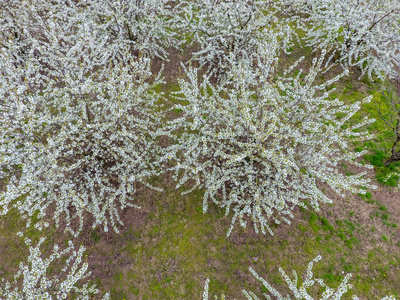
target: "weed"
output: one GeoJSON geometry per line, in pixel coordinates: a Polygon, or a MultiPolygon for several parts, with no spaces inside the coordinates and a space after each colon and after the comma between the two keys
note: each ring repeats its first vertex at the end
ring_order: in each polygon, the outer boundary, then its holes
{"type": "Polygon", "coordinates": [[[323,225],[323,229],[326,231],[331,231],[331,232],[333,231],[333,227],[326,218],[321,217],[319,218],[323,225]]]}
{"type": "Polygon", "coordinates": [[[289,244],[289,242],[287,240],[283,240],[281,244],[281,247],[280,247],[283,251],[286,247],[287,249],[287,247],[289,244]]]}
{"type": "Polygon", "coordinates": [[[139,239],[141,236],[141,231],[139,230],[140,231],[135,231],[133,234],[136,239],[139,239]]]}
{"type": "Polygon", "coordinates": [[[184,110],[177,108],[176,109],[175,107],[174,112],[178,114],[184,110]]]}
{"type": "Polygon", "coordinates": [[[347,220],[344,220],[344,222],[345,222],[347,226],[349,231],[352,232],[355,230],[355,225],[351,222],[347,220]]]}
{"type": "Polygon", "coordinates": [[[308,229],[302,225],[300,224],[299,223],[298,228],[299,230],[303,232],[307,231],[308,229]]]}
{"type": "Polygon", "coordinates": [[[127,296],[127,295],[124,291],[118,290],[114,287],[111,291],[111,299],[119,299],[123,300],[124,299],[128,299],[127,296]]]}
{"type": "Polygon", "coordinates": [[[263,293],[267,293],[270,291],[263,285],[262,284],[261,290],[263,293]]]}
{"type": "Polygon", "coordinates": [[[332,286],[338,285],[337,284],[339,281],[340,283],[340,276],[335,276],[331,273],[326,273],[323,277],[323,278],[327,285],[332,286]]]}
{"type": "Polygon", "coordinates": [[[357,280],[354,284],[357,289],[362,291],[366,294],[368,294],[369,290],[371,289],[371,285],[367,282],[362,282],[359,280],[357,280]]]}
{"type": "Polygon", "coordinates": [[[348,264],[344,265],[343,270],[344,272],[349,273],[353,271],[353,266],[351,265],[346,265],[348,264]]]}
{"type": "Polygon", "coordinates": [[[92,239],[95,242],[93,243],[98,243],[101,239],[101,235],[99,233],[95,228],[94,231],[93,229],[90,235],[92,239]]]}
{"type": "Polygon", "coordinates": [[[378,208],[383,211],[387,211],[387,208],[384,206],[382,205],[378,208]]]}
{"type": "Polygon", "coordinates": [[[194,285],[192,281],[188,282],[185,286],[185,289],[190,290],[192,290],[194,285]]]}
{"type": "Polygon", "coordinates": [[[272,281],[276,284],[279,285],[283,284],[283,281],[281,277],[282,276],[276,275],[274,276],[272,281]]]}
{"type": "Polygon", "coordinates": [[[353,249],[353,245],[359,242],[358,241],[355,237],[353,237],[349,238],[351,239],[347,239],[345,240],[345,244],[349,249],[353,249]]]}
{"type": "Polygon", "coordinates": [[[311,214],[309,218],[309,224],[312,229],[316,232],[319,230],[319,226],[315,223],[318,221],[318,218],[316,214],[312,213],[311,214]]]}
{"type": "Polygon", "coordinates": [[[123,276],[122,272],[120,272],[114,275],[114,279],[117,281],[122,281],[123,280],[123,276]]]}
{"type": "Polygon", "coordinates": [[[132,294],[137,296],[138,294],[139,296],[139,289],[135,287],[131,286],[133,287],[130,287],[129,289],[132,294]]]}
{"type": "Polygon", "coordinates": [[[96,277],[94,280],[94,282],[96,286],[96,288],[101,288],[102,287],[102,283],[100,279],[101,278],[96,277]]]}
{"type": "Polygon", "coordinates": [[[358,146],[356,147],[355,148],[355,152],[359,152],[363,151],[363,147],[359,146],[358,146]]]}

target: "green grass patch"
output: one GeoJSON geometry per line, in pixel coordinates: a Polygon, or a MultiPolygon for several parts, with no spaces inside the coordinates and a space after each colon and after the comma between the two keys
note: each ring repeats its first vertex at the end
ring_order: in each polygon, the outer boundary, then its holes
{"type": "Polygon", "coordinates": [[[101,239],[102,236],[101,235],[98,231],[99,230],[95,229],[91,232],[90,236],[94,242],[94,243],[98,243],[101,239]]]}

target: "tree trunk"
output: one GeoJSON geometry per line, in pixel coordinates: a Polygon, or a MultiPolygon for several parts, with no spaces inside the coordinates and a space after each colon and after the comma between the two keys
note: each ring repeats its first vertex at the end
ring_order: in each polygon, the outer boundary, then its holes
{"type": "MultiPolygon", "coordinates": [[[[396,152],[396,150],[395,149],[400,140],[400,138],[398,134],[397,137],[392,146],[392,153],[391,157],[384,161],[384,166],[387,167],[390,163],[395,162],[400,160],[400,150],[396,152]]],[[[397,123],[399,124],[399,119],[397,123]]]]}

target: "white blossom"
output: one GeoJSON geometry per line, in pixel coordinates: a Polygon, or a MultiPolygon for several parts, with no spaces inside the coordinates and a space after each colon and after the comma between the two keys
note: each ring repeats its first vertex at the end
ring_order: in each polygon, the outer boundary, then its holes
{"type": "MultiPolygon", "coordinates": [[[[347,282],[352,276],[350,273],[346,274],[339,286],[335,289],[327,286],[321,278],[313,278],[313,274],[312,270],[313,264],[321,259],[321,255],[317,257],[309,263],[307,270],[306,278],[300,286],[298,283],[298,277],[296,271],[293,270],[293,280],[286,274],[282,268],[278,268],[281,275],[287,284],[295,299],[308,299],[306,300],[319,299],[323,300],[332,299],[339,300],[353,286],[347,282]],[[310,295],[306,290],[310,288],[316,283],[326,290],[322,294],[322,298],[316,298],[310,295]]],[[[260,277],[250,266],[249,270],[257,280],[259,280],[268,291],[268,292],[275,297],[271,298],[266,292],[262,295],[267,299],[290,299],[284,296],[283,296],[264,279],[265,278],[260,277]]],[[[255,296],[254,293],[242,290],[243,294],[250,300],[259,299],[251,296],[251,293],[255,296]]],[[[383,298],[381,299],[396,299],[392,296],[383,298]]],[[[352,299],[358,299],[355,295],[352,299]]]]}
{"type": "MultiPolygon", "coordinates": [[[[0,194],[1,213],[6,214],[10,206],[15,206],[28,221],[27,227],[33,214],[39,210],[39,220],[44,217],[49,206],[53,207],[55,221],[58,227],[60,217],[64,217],[67,223],[65,229],[77,236],[82,229],[85,212],[92,214],[95,220],[92,226],[103,225],[106,232],[110,224],[118,233],[117,224],[122,224],[118,212],[127,206],[137,206],[132,203],[135,186],[138,182],[148,185],[147,178],[161,172],[158,162],[159,149],[152,135],[159,118],[153,108],[159,97],[153,90],[153,85],[161,83],[160,77],[151,79],[150,59],[131,56],[129,47],[119,47],[120,56],[116,57],[111,40],[101,35],[97,25],[87,17],[86,11],[72,1],[26,1],[14,6],[14,14],[20,13],[29,16],[31,22],[19,23],[25,35],[24,41],[31,49],[22,56],[13,51],[20,46],[20,40],[14,40],[0,51],[0,146],[1,178],[7,181],[6,190],[0,194]],[[79,228],[71,228],[71,220],[79,218],[79,228]],[[35,32],[30,28],[39,28],[35,32]]],[[[38,222],[39,229],[48,223],[38,222]]]]}
{"type": "MultiPolygon", "coordinates": [[[[320,84],[314,84],[315,77],[321,69],[323,57],[315,60],[308,74],[301,80],[299,74],[295,77],[280,78],[275,84],[269,80],[270,74],[265,74],[262,69],[258,72],[256,80],[248,71],[249,66],[244,63],[239,63],[228,73],[229,79],[227,84],[212,86],[207,77],[200,81],[197,75],[198,69],[189,68],[187,71],[188,81],[179,80],[181,90],[175,94],[183,103],[174,107],[182,110],[182,117],[170,122],[171,131],[176,130],[176,144],[168,149],[169,155],[175,163],[174,169],[177,188],[191,181],[194,185],[184,193],[188,193],[197,188],[204,188],[203,211],[207,211],[209,200],[224,208],[227,216],[233,210],[232,224],[226,236],[229,236],[237,219],[244,228],[247,222],[243,217],[247,215],[251,220],[257,233],[260,227],[263,234],[267,231],[273,234],[269,226],[270,221],[289,223],[293,215],[291,211],[296,205],[306,207],[305,201],[309,202],[311,207],[318,211],[320,203],[329,203],[333,202],[321,190],[320,183],[324,183],[341,196],[346,191],[365,194],[363,187],[376,188],[369,184],[363,173],[347,176],[338,171],[338,165],[343,162],[362,166],[355,160],[366,152],[353,153],[348,146],[351,141],[373,138],[367,131],[354,132],[355,128],[361,127],[375,120],[366,118],[363,122],[343,130],[342,126],[355,113],[360,109],[361,102],[346,105],[338,99],[331,99],[325,88],[338,80],[339,76],[320,84]],[[335,116],[339,113],[345,115],[341,120],[335,116]]],[[[369,96],[364,102],[371,101],[369,96]]]]}
{"type": "Polygon", "coordinates": [[[186,15],[188,25],[187,30],[191,31],[195,41],[199,44],[201,49],[193,54],[193,58],[199,62],[201,67],[207,66],[210,73],[223,77],[226,71],[230,69],[231,56],[236,60],[245,59],[252,65],[270,64],[280,50],[290,48],[295,32],[284,17],[287,9],[283,2],[264,0],[243,1],[231,0],[216,1],[212,0],[196,0],[194,1],[183,1],[186,5],[183,9],[186,15]]]}
{"type": "Polygon", "coordinates": [[[345,1],[337,0],[307,0],[301,8],[301,13],[306,12],[310,15],[302,20],[309,26],[304,28],[306,32],[307,45],[315,48],[314,50],[327,48],[330,52],[330,56],[326,63],[327,65],[337,61],[344,66],[358,66],[362,71],[362,75],[367,73],[370,79],[373,73],[382,79],[386,76],[393,77],[394,73],[394,60],[399,58],[400,54],[400,2],[396,0],[349,0],[345,1]]]}
{"type": "MultiPolygon", "coordinates": [[[[298,281],[299,278],[295,270],[292,271],[293,275],[293,279],[290,278],[280,266],[279,271],[288,286],[294,297],[294,299],[302,299],[311,300],[316,299],[327,300],[329,299],[340,300],[347,291],[353,287],[348,282],[352,275],[353,274],[346,274],[340,284],[337,288],[331,288],[324,283],[323,279],[312,277],[314,276],[312,271],[313,265],[321,259],[321,255],[319,255],[309,263],[306,273],[306,277],[300,285],[298,281]],[[309,294],[307,290],[312,287],[316,283],[326,290],[322,293],[322,298],[316,298],[309,294]]],[[[259,280],[268,292],[269,293],[263,292],[263,299],[273,300],[271,299],[282,300],[291,299],[289,295],[284,296],[261,276],[259,276],[250,266],[249,270],[256,279],[259,280]]],[[[260,300],[253,291],[242,290],[242,292],[248,300],[260,300]]],[[[209,290],[208,285],[210,280],[207,278],[205,283],[203,295],[203,300],[208,300],[208,294],[209,290]]],[[[383,297],[381,300],[396,300],[394,295],[383,297]]],[[[353,294],[352,299],[357,300],[359,298],[353,294]]],[[[216,295],[214,299],[218,299],[216,295]]]]}
{"type": "MultiPolygon", "coordinates": [[[[56,244],[52,253],[48,258],[43,258],[40,250],[41,244],[46,240],[42,237],[39,242],[35,247],[29,246],[30,253],[27,263],[20,262],[19,269],[12,282],[5,281],[3,277],[0,289],[0,299],[5,300],[19,299],[30,300],[53,300],[65,299],[69,296],[74,295],[74,299],[85,300],[93,299],[93,295],[100,292],[92,285],[85,284],[81,287],[77,286],[77,282],[82,280],[89,276],[92,272],[87,272],[88,264],[82,261],[82,256],[85,249],[82,245],[78,251],[73,251],[74,247],[71,241],[68,247],[61,251],[56,244]],[[67,256],[68,258],[61,272],[50,277],[48,276],[49,266],[53,265],[55,260],[59,260],[62,256],[67,256]]],[[[106,293],[102,299],[105,300],[109,299],[109,293],[106,293]]],[[[30,245],[30,240],[26,238],[26,244],[30,245]]]]}
{"type": "Polygon", "coordinates": [[[102,36],[106,36],[111,40],[116,53],[119,53],[118,48],[127,46],[132,52],[136,51],[142,55],[153,57],[167,58],[168,54],[164,48],[171,46],[178,47],[181,42],[177,37],[177,30],[180,26],[180,20],[178,12],[179,5],[175,9],[176,1],[162,0],[121,0],[117,1],[113,0],[86,0],[86,7],[91,19],[98,25],[102,36]]]}

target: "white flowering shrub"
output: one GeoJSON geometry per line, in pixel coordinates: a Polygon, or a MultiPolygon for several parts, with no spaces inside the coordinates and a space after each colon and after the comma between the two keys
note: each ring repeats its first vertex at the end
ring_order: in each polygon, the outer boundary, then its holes
{"type": "MultiPolygon", "coordinates": [[[[94,286],[87,283],[78,287],[77,282],[83,280],[92,273],[87,271],[88,265],[82,257],[85,250],[84,246],[80,246],[79,250],[75,252],[73,243],[69,240],[67,249],[60,250],[59,246],[55,244],[53,252],[48,258],[42,258],[42,254],[40,250],[41,244],[46,240],[42,237],[36,246],[31,246],[31,240],[25,237],[25,242],[29,247],[30,252],[27,263],[20,262],[19,269],[12,282],[5,281],[3,277],[0,286],[0,299],[5,300],[23,299],[24,300],[49,300],[72,299],[71,296],[75,299],[84,300],[94,299],[94,294],[100,293],[94,286]],[[50,277],[48,273],[50,268],[54,265],[55,261],[60,260],[61,257],[68,257],[60,273],[55,274],[50,277]]],[[[103,300],[109,299],[109,293],[105,293],[103,300]]]]}
{"type": "MultiPolygon", "coordinates": [[[[301,284],[298,283],[298,276],[295,270],[293,270],[293,279],[290,278],[280,266],[279,271],[287,284],[295,299],[308,299],[306,300],[319,299],[323,300],[334,299],[339,300],[352,286],[348,282],[352,275],[350,273],[346,275],[340,284],[337,289],[331,288],[326,285],[322,279],[313,277],[314,275],[312,271],[313,265],[321,259],[321,256],[318,256],[308,264],[307,272],[305,278],[301,284]],[[322,294],[322,298],[313,297],[308,293],[307,289],[311,288],[316,283],[326,290],[322,294]]],[[[280,300],[291,299],[289,295],[284,296],[277,290],[268,283],[265,279],[261,277],[250,267],[249,270],[257,280],[259,280],[268,292],[269,293],[263,293],[264,299],[275,299],[280,300]]],[[[248,300],[260,300],[253,291],[241,290],[248,300]]],[[[203,300],[208,300],[208,287],[209,279],[206,279],[203,295],[203,300]]],[[[380,300],[396,300],[394,296],[386,296],[380,300]]],[[[357,300],[359,298],[353,294],[352,299],[357,300]]],[[[216,295],[214,299],[218,299],[216,295]]]]}
{"type": "Polygon", "coordinates": [[[132,54],[135,50],[137,55],[146,55],[152,57],[156,56],[161,58],[165,58],[169,55],[164,48],[171,46],[177,46],[181,43],[177,37],[176,29],[180,26],[178,9],[172,4],[176,1],[162,0],[88,0],[84,2],[91,19],[97,24],[101,34],[110,38],[117,53],[117,48],[122,47],[129,47],[132,54]]]}
{"type": "Polygon", "coordinates": [[[0,49],[14,50],[9,52],[13,57],[16,63],[23,64],[23,60],[30,48],[29,40],[26,38],[27,34],[26,30],[31,30],[28,25],[32,22],[32,16],[30,16],[26,10],[17,10],[23,1],[13,0],[8,1],[0,1],[0,49]]]}
{"type": "MultiPolygon", "coordinates": [[[[362,122],[346,129],[342,127],[349,118],[360,109],[361,101],[348,105],[337,99],[331,99],[326,88],[339,79],[340,75],[319,85],[313,82],[321,67],[323,57],[314,60],[313,65],[304,80],[300,79],[301,72],[295,77],[281,78],[276,83],[268,81],[269,72],[259,72],[256,78],[252,77],[245,63],[237,65],[230,73],[232,83],[213,87],[206,76],[200,81],[197,75],[198,70],[191,68],[187,70],[188,81],[179,80],[180,90],[177,94],[177,98],[182,100],[182,104],[174,108],[182,111],[182,117],[178,118],[170,123],[170,130],[176,132],[176,144],[170,147],[168,157],[175,161],[174,169],[178,188],[186,183],[194,185],[186,193],[196,188],[204,188],[203,211],[206,212],[210,200],[225,210],[227,216],[232,209],[234,213],[230,228],[227,233],[229,237],[237,219],[244,228],[247,222],[243,217],[247,215],[253,223],[255,231],[265,234],[266,230],[273,234],[268,224],[271,219],[279,224],[281,219],[289,224],[294,206],[307,207],[305,200],[318,212],[320,203],[332,202],[320,189],[323,182],[340,195],[347,191],[364,194],[365,190],[359,187],[373,188],[364,177],[365,173],[347,176],[338,171],[338,166],[343,162],[360,166],[355,160],[366,152],[353,153],[349,146],[352,141],[368,139],[372,137],[368,132],[355,130],[375,120],[366,118],[362,122]],[[336,118],[338,113],[344,116],[340,119],[336,118]]],[[[367,97],[364,102],[370,101],[371,97],[367,97]]]]}
{"type": "MultiPolygon", "coordinates": [[[[117,58],[113,57],[113,46],[107,38],[100,38],[95,25],[71,2],[61,9],[59,5],[66,1],[59,1],[52,5],[47,1],[42,3],[29,1],[18,7],[18,11],[26,11],[35,22],[22,29],[32,49],[25,53],[24,65],[18,64],[15,50],[20,43],[15,38],[0,50],[0,177],[7,185],[0,195],[1,214],[6,214],[11,205],[15,207],[28,219],[27,226],[31,223],[31,218],[36,212],[41,220],[49,207],[58,227],[61,215],[66,221],[66,229],[77,236],[83,227],[84,212],[91,214],[95,220],[92,226],[103,225],[106,232],[110,224],[118,233],[117,225],[122,224],[118,212],[128,206],[135,206],[132,202],[136,184],[140,182],[147,185],[146,179],[153,174],[159,174],[158,159],[159,149],[151,133],[158,122],[158,114],[153,110],[155,101],[160,97],[152,91],[150,63],[148,59],[132,57],[127,47],[125,54],[117,58]],[[72,228],[72,219],[79,219],[79,228],[72,228]]],[[[157,85],[161,79],[155,78],[152,82],[157,85]]],[[[49,223],[38,222],[38,228],[49,223]]]]}
{"type": "Polygon", "coordinates": [[[387,75],[393,76],[393,59],[400,57],[400,2],[396,0],[367,0],[363,1],[355,0],[344,1],[338,0],[311,0],[305,2],[302,12],[306,11],[310,14],[306,20],[311,26],[306,32],[307,45],[321,49],[326,48],[330,50],[331,55],[326,64],[339,62],[345,66],[359,66],[363,74],[367,73],[370,79],[373,73],[382,79],[387,75]]]}
{"type": "Polygon", "coordinates": [[[246,1],[228,0],[219,1],[209,0],[183,1],[186,5],[183,9],[187,15],[188,30],[193,32],[194,40],[200,44],[200,51],[193,53],[195,59],[199,61],[200,66],[208,66],[208,72],[223,77],[225,72],[231,68],[229,56],[234,56],[236,60],[245,58],[253,64],[258,65],[275,58],[281,48],[285,49],[290,46],[294,31],[285,20],[284,16],[286,7],[283,2],[259,0],[246,1]]]}

